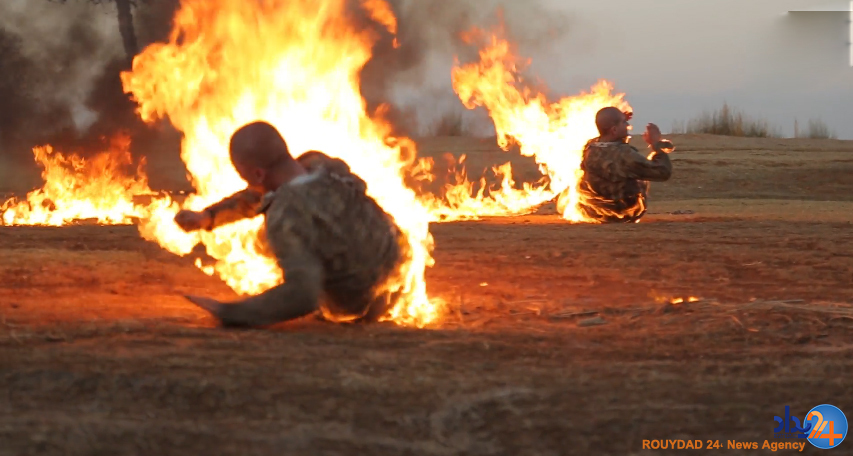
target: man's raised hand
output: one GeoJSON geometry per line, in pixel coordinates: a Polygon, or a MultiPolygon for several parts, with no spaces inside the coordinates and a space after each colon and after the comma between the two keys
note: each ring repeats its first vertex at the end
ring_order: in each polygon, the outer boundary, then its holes
{"type": "Polygon", "coordinates": [[[644,139],[648,145],[653,146],[662,139],[662,136],[659,128],[653,123],[649,123],[646,128],[646,130],[643,135],[644,139]]]}

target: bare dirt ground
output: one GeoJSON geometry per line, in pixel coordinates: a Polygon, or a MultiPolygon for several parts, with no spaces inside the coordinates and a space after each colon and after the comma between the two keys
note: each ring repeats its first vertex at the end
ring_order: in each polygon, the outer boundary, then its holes
{"type": "MultiPolygon", "coordinates": [[[[138,237],[134,227],[0,228],[0,455],[378,454],[613,455],[679,453],[641,449],[643,439],[720,440],[725,454],[753,454],[757,451],[726,450],[727,440],[773,442],[774,416],[783,415],[786,404],[800,420],[811,407],[827,402],[853,414],[853,143],[841,141],[768,140],[677,136],[673,180],[652,186],[650,214],[639,224],[627,226],[573,226],[559,220],[546,208],[530,216],[434,225],[436,266],[427,273],[430,292],[451,304],[443,326],[424,331],[389,324],[339,326],[308,319],[263,330],[224,330],[180,298],[181,291],[231,298],[224,284],[138,237]],[[700,302],[670,305],[655,298],[699,296],[700,302]]],[[[467,153],[472,171],[511,158],[486,139],[437,138],[421,141],[422,154],[467,153]]],[[[529,180],[536,174],[529,160],[517,159],[514,166],[529,180]]],[[[849,454],[852,443],[845,441],[833,454],[849,454]]],[[[152,183],[160,170],[152,163],[152,183]]]]}

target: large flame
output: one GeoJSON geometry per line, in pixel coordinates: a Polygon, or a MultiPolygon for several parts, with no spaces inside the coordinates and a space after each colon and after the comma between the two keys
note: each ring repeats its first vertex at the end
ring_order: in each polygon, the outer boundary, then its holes
{"type": "Polygon", "coordinates": [[[146,207],[134,201],[136,197],[152,194],[142,169],[144,160],[135,171],[127,169],[132,165],[129,136],[119,135],[112,139],[109,150],[97,154],[87,160],[75,154],[65,156],[48,145],[34,148],[33,152],[36,163],[43,168],[42,177],[45,182],[43,187],[29,193],[25,200],[11,199],[0,205],[0,220],[6,225],[43,225],[58,226],[82,219],[90,219],[102,224],[131,224],[135,218],[144,217],[147,212],[146,207]]]}
{"type": "MultiPolygon", "coordinates": [[[[197,210],[245,187],[231,163],[227,154],[229,138],[239,126],[260,119],[273,124],[283,135],[295,156],[313,148],[346,161],[368,184],[368,192],[398,222],[414,251],[414,260],[402,266],[400,283],[390,284],[404,293],[391,317],[397,322],[423,325],[436,318],[436,308],[428,301],[424,281],[424,269],[431,264],[432,238],[427,228],[431,215],[402,180],[414,158],[412,141],[391,137],[391,127],[377,116],[369,116],[359,90],[359,72],[371,56],[371,48],[377,38],[370,32],[356,29],[346,14],[346,0],[219,0],[183,0],[174,20],[173,30],[168,43],[151,45],[135,58],[132,71],[122,74],[123,87],[139,102],[139,113],[146,122],[165,117],[185,135],[181,154],[197,192],[185,201],[184,207],[197,210]]],[[[217,262],[204,270],[215,272],[237,292],[255,294],[280,282],[282,275],[271,258],[265,257],[255,248],[261,217],[199,234],[185,234],[172,222],[179,205],[162,203],[140,227],[142,235],[174,253],[186,256],[199,241],[217,262]]],[[[381,2],[366,2],[372,15],[381,17],[376,6],[381,2]]]]}
{"type": "MultiPolygon", "coordinates": [[[[343,160],[368,183],[368,192],[393,216],[406,235],[414,257],[400,268],[399,278],[388,286],[403,293],[389,318],[401,324],[425,325],[439,318],[437,307],[427,299],[424,270],[432,264],[429,222],[527,213],[559,195],[558,208],[565,219],[586,222],[578,209],[581,152],[585,143],[596,135],[593,115],[604,106],[631,107],[603,80],[589,92],[551,102],[541,93],[526,85],[520,74],[524,66],[500,29],[491,35],[477,30],[466,37],[471,42],[482,41],[479,62],[455,66],[452,75],[453,87],[467,108],[485,107],[494,121],[499,145],[507,151],[514,142],[524,156],[534,157],[544,177],[538,183],[516,186],[509,163],[492,168],[501,183],[491,189],[482,178],[477,189],[461,169],[452,169],[453,181],[438,195],[414,192],[403,179],[433,180],[431,161],[416,159],[414,143],[406,138],[395,138],[380,112],[368,114],[359,89],[359,72],[371,57],[371,47],[379,37],[355,27],[346,12],[347,0],[182,0],[169,42],[151,45],[135,58],[132,70],[121,75],[124,88],[139,104],[139,113],[146,122],[166,118],[185,134],[181,153],[196,191],[180,205],[167,197],[156,198],[146,205],[134,203],[134,196],[151,194],[144,175],[119,172],[130,160],[127,138],[118,138],[111,150],[88,161],[56,154],[49,146],[35,149],[36,159],[44,168],[45,187],[29,194],[26,201],[8,200],[0,209],[5,224],[60,224],[87,217],[105,224],[128,223],[138,217],[141,236],[178,255],[187,255],[200,243],[215,262],[197,265],[209,275],[217,275],[240,294],[257,294],[281,282],[283,273],[257,246],[262,217],[224,226],[211,232],[185,233],[173,222],[179,208],[200,209],[246,187],[229,160],[227,149],[231,134],[242,125],[260,119],[271,123],[282,133],[294,154],[316,149],[343,160]]],[[[397,21],[385,0],[361,0],[359,5],[394,36],[397,32],[397,21]]]]}
{"type": "MultiPolygon", "coordinates": [[[[511,162],[492,167],[491,171],[501,183],[497,185],[491,185],[484,175],[476,182],[469,181],[465,164],[466,155],[462,155],[451,171],[451,175],[442,189],[435,192],[424,191],[420,195],[421,202],[429,209],[434,221],[441,222],[476,219],[485,216],[509,216],[530,213],[538,206],[555,197],[548,184],[546,177],[535,183],[522,183],[521,188],[517,188],[512,172],[511,162]]],[[[420,159],[412,174],[421,181],[430,181],[436,179],[433,159],[420,159]]]]}
{"type": "Polygon", "coordinates": [[[546,95],[527,84],[521,74],[528,62],[520,60],[512,44],[504,38],[504,31],[501,25],[489,34],[477,28],[463,36],[467,42],[481,45],[478,62],[457,66],[453,69],[452,80],[454,89],[465,106],[469,109],[484,107],[494,122],[499,146],[505,150],[512,144],[517,144],[522,155],[534,158],[541,171],[548,179],[548,185],[529,187],[520,192],[504,185],[503,191],[493,192],[491,198],[500,204],[490,204],[494,215],[523,212],[525,205],[527,211],[559,194],[558,208],[564,219],[576,222],[592,221],[577,208],[580,199],[578,184],[582,176],[580,168],[583,148],[588,141],[598,135],[594,120],[597,111],[611,105],[627,111],[632,109],[623,99],[624,94],[614,94],[612,84],[601,80],[588,92],[550,102],[546,95]]]}

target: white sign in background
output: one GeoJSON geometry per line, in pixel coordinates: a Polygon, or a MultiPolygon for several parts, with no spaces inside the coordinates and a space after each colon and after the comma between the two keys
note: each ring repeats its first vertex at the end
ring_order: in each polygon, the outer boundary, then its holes
{"type": "Polygon", "coordinates": [[[847,2],[836,2],[836,5],[812,8],[808,9],[794,10],[789,11],[789,13],[816,12],[844,12],[848,14],[848,38],[849,60],[849,66],[853,68],[853,1],[847,2]]]}

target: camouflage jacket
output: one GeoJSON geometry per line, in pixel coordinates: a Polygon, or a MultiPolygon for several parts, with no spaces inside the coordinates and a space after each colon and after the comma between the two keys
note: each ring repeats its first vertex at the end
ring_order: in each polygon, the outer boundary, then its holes
{"type": "Polygon", "coordinates": [[[265,196],[246,189],[209,207],[214,227],[264,213],[266,237],[269,248],[284,272],[285,282],[270,298],[278,301],[267,303],[271,308],[291,302],[309,300],[318,301],[325,317],[337,321],[347,321],[366,317],[376,319],[387,311],[392,299],[381,287],[395,271],[407,252],[407,241],[392,219],[366,192],[366,183],[350,171],[345,162],[311,151],[297,159],[309,172],[265,196]]]}
{"type": "Polygon", "coordinates": [[[581,168],[584,174],[579,187],[581,210],[589,217],[600,222],[637,222],[646,211],[646,200],[650,181],[666,181],[671,177],[672,166],[669,156],[664,150],[674,148],[669,141],[663,140],[656,144],[651,158],[642,155],[635,147],[623,142],[598,142],[597,138],[588,142],[583,152],[581,168]]]}

